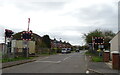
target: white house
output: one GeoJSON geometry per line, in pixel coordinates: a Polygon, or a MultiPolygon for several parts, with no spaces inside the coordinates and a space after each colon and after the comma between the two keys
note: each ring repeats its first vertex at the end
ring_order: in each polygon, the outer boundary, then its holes
{"type": "Polygon", "coordinates": [[[110,54],[112,60],[112,53],[115,52],[119,53],[120,51],[120,30],[116,35],[110,42],[110,54]]]}

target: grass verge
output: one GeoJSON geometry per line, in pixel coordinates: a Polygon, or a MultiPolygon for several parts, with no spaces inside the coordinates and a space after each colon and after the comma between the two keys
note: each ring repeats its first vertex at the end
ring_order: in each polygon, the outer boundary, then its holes
{"type": "Polygon", "coordinates": [[[14,61],[24,60],[28,59],[32,59],[36,57],[27,57],[29,58],[22,57],[18,57],[16,58],[6,58],[2,59],[2,63],[14,61]]]}
{"type": "Polygon", "coordinates": [[[59,54],[55,52],[51,52],[49,53],[39,53],[39,55],[47,56],[50,55],[59,54]]]}
{"type": "Polygon", "coordinates": [[[95,54],[91,52],[89,52],[88,51],[84,54],[87,55],[91,56],[91,58],[93,62],[103,62],[103,57],[99,56],[97,55],[99,54],[95,54]]]}
{"type": "MultiPolygon", "coordinates": [[[[29,58],[22,57],[19,57],[15,58],[8,58],[0,59],[0,62],[5,63],[6,62],[10,62],[15,61],[24,60],[36,58],[37,57],[27,57],[29,58]]],[[[52,53],[42,53],[38,55],[47,56],[55,54],[58,54],[54,52],[50,52],[52,53]]]]}
{"type": "Polygon", "coordinates": [[[92,56],[92,61],[95,62],[103,62],[103,58],[98,56],[92,56]]]}
{"type": "Polygon", "coordinates": [[[85,54],[86,55],[96,55],[92,53],[87,51],[85,54]]]}

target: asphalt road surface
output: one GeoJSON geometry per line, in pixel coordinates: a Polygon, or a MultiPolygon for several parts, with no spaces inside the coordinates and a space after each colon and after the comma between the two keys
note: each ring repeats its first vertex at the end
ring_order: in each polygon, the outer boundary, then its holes
{"type": "Polygon", "coordinates": [[[3,69],[2,72],[5,73],[86,73],[87,68],[86,63],[85,54],[84,56],[85,51],[80,51],[82,52],[75,52],[67,54],[60,54],[48,56],[41,59],[39,59],[36,61],[28,63],[15,66],[3,69]]]}

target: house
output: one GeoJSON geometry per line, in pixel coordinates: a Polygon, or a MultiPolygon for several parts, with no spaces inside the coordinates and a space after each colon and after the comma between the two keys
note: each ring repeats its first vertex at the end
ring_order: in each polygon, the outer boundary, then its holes
{"type": "Polygon", "coordinates": [[[54,40],[51,40],[51,48],[53,49],[54,48],[58,48],[58,42],[54,37],[54,40]]]}
{"type": "Polygon", "coordinates": [[[29,41],[27,42],[23,40],[12,40],[12,48],[11,52],[14,52],[14,48],[15,50],[16,48],[17,52],[22,52],[24,47],[27,45],[28,42],[29,54],[31,54],[35,53],[35,41],[29,41]]]}
{"type": "Polygon", "coordinates": [[[110,57],[112,60],[112,53],[115,52],[119,53],[120,51],[120,30],[116,35],[110,42],[110,57]]]}
{"type": "MultiPolygon", "coordinates": [[[[34,41],[35,43],[35,52],[38,53],[40,52],[43,45],[42,38],[42,37],[35,33],[32,33],[32,37],[31,41],[34,41]]],[[[19,32],[14,35],[13,36],[13,40],[20,40],[18,41],[23,40],[21,37],[21,35],[24,31],[20,32],[19,32]]]]}
{"type": "Polygon", "coordinates": [[[64,42],[66,41],[62,42],[61,40],[59,41],[55,39],[53,40],[51,40],[51,48],[71,48],[72,47],[70,43],[68,42],[64,42]]]}

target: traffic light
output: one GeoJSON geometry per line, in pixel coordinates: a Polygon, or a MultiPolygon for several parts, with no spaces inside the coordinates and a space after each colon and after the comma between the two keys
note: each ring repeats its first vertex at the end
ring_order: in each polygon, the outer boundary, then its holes
{"type": "Polygon", "coordinates": [[[5,37],[10,38],[11,38],[11,37],[14,32],[11,30],[5,29],[5,37]]]}
{"type": "Polygon", "coordinates": [[[95,37],[95,44],[103,44],[104,42],[104,38],[102,37],[95,37]]]}
{"type": "Polygon", "coordinates": [[[26,31],[21,34],[22,36],[20,37],[24,40],[31,40],[32,38],[32,32],[31,32],[26,31]]]}

